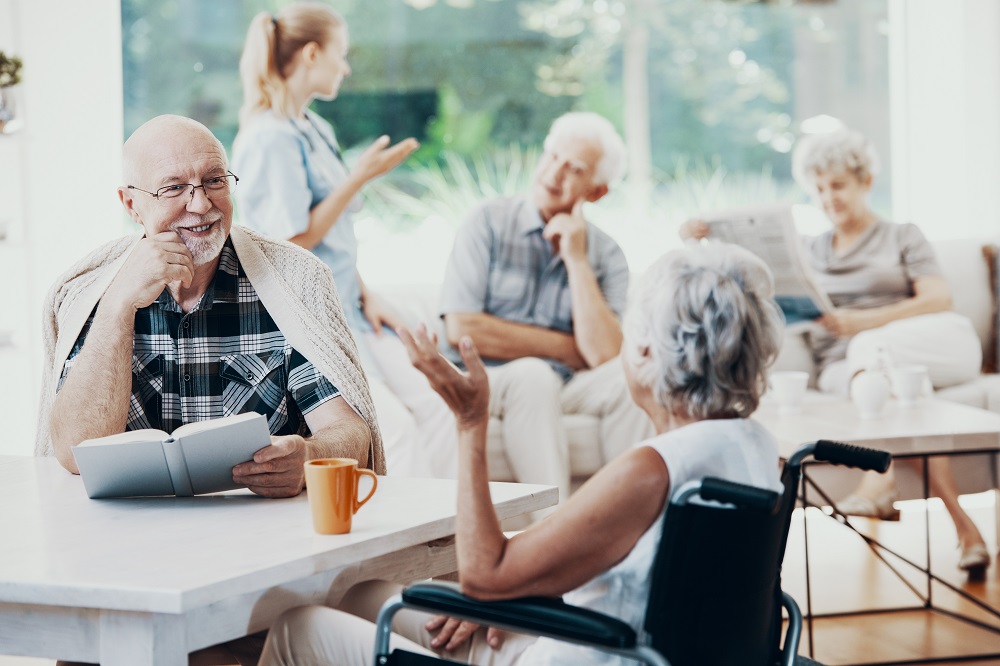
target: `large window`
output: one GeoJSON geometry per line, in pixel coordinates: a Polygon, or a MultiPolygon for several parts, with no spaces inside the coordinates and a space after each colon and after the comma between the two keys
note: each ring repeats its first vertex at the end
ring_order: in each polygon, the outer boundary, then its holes
{"type": "MultiPolygon", "coordinates": [[[[631,151],[629,180],[587,213],[619,239],[635,268],[641,268],[676,242],[677,225],[700,211],[781,198],[808,201],[790,180],[790,151],[799,135],[843,122],[867,134],[879,149],[884,167],[872,195],[875,210],[890,216],[887,0],[843,0],[791,3],[748,3],[705,0],[340,0],[330,3],[344,14],[350,29],[352,74],[337,100],[313,107],[333,122],[346,148],[361,148],[379,134],[417,137],[423,146],[413,159],[367,192],[367,218],[361,225],[363,271],[369,281],[411,279],[415,270],[429,281],[437,279],[455,226],[472,203],[489,194],[525,188],[547,126],[558,114],[571,109],[593,110],[608,116],[625,135],[631,151]]],[[[126,134],[153,115],[170,112],[193,116],[208,125],[229,146],[235,134],[241,96],[237,67],[247,24],[258,10],[276,11],[286,3],[276,1],[122,0],[126,134]]]]}

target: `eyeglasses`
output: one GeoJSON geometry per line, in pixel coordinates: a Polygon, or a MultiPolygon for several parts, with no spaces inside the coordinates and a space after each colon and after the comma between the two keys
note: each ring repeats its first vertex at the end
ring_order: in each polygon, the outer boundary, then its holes
{"type": "Polygon", "coordinates": [[[228,171],[226,176],[218,176],[203,180],[201,185],[196,185],[189,183],[169,185],[160,188],[155,192],[150,192],[131,185],[127,186],[127,189],[140,191],[154,197],[156,200],[177,198],[187,193],[193,198],[195,189],[201,188],[210,200],[215,195],[227,196],[235,188],[240,179],[234,174],[228,171]]]}

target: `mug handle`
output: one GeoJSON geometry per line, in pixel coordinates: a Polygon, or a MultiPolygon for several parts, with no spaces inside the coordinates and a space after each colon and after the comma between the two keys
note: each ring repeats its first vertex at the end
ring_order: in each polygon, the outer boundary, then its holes
{"type": "Polygon", "coordinates": [[[358,468],[357,470],[356,481],[359,476],[364,475],[371,476],[373,485],[368,494],[364,498],[359,500],[355,496],[355,501],[354,512],[356,513],[373,495],[377,487],[377,477],[374,472],[368,469],[358,468]]]}

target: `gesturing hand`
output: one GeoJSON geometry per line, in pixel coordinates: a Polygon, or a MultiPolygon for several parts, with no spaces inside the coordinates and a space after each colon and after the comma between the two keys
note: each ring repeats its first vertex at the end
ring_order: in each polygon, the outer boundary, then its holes
{"type": "Polygon", "coordinates": [[[134,311],[150,305],[162,292],[165,287],[173,283],[188,288],[194,279],[194,265],[191,253],[175,231],[166,231],[140,240],[109,287],[102,301],[113,303],[122,308],[130,308],[134,311]]]}
{"type": "Polygon", "coordinates": [[[682,240],[699,240],[708,236],[710,232],[709,226],[705,221],[698,219],[689,219],[683,223],[679,229],[679,235],[682,240]]]}
{"type": "Polygon", "coordinates": [[[254,455],[253,461],[242,463],[233,468],[233,482],[245,485],[255,494],[273,498],[294,496],[300,493],[305,484],[304,466],[307,456],[305,440],[300,435],[271,436],[271,445],[257,451],[254,455]]]}
{"type": "MultiPolygon", "coordinates": [[[[439,615],[434,617],[425,624],[425,629],[431,632],[438,631],[437,635],[431,640],[431,647],[448,651],[454,650],[470,639],[475,632],[479,629],[480,625],[472,622],[460,620],[446,616],[439,615]]],[[[490,626],[487,631],[487,643],[494,650],[499,649],[503,641],[504,634],[502,630],[490,626]]]]}
{"type": "Polygon", "coordinates": [[[582,213],[583,200],[578,200],[573,207],[571,213],[560,213],[553,216],[545,225],[542,236],[552,244],[553,252],[560,255],[565,262],[575,258],[586,258],[587,246],[587,231],[586,222],[582,213]]]}
{"type": "Polygon", "coordinates": [[[370,290],[366,290],[364,296],[362,309],[365,317],[371,325],[376,335],[381,335],[383,325],[397,331],[402,326],[402,322],[382,298],[370,290]]]}
{"type": "Polygon", "coordinates": [[[386,134],[374,141],[359,157],[353,170],[362,177],[366,182],[384,174],[396,167],[420,146],[414,138],[406,138],[393,146],[389,147],[389,138],[386,134]]]}
{"type": "Polygon", "coordinates": [[[459,352],[468,371],[463,373],[439,353],[435,334],[429,334],[422,323],[412,335],[404,326],[396,331],[407,350],[412,364],[426,376],[431,386],[445,401],[456,417],[457,426],[461,429],[484,425],[488,422],[489,388],[485,368],[472,341],[468,336],[464,336],[459,343],[459,352]]]}

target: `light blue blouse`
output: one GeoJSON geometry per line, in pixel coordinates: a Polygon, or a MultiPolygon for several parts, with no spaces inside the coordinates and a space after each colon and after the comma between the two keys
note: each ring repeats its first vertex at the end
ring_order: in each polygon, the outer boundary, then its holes
{"type": "MultiPolygon", "coordinates": [[[[307,111],[308,120],[283,119],[268,111],[256,116],[241,129],[233,148],[232,170],[240,179],[235,195],[239,220],[246,226],[275,238],[288,239],[307,230],[311,210],[347,179],[348,171],[340,156],[335,134],[330,124],[314,113],[307,111]]],[[[363,361],[371,360],[358,333],[372,331],[358,304],[361,294],[356,267],[358,249],[353,217],[361,208],[360,198],[356,196],[324,238],[312,251],[331,269],[348,324],[354,333],[363,361]]],[[[366,368],[375,368],[374,364],[365,362],[366,368]]]]}

